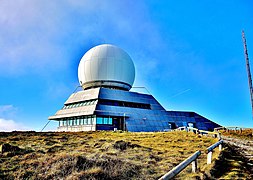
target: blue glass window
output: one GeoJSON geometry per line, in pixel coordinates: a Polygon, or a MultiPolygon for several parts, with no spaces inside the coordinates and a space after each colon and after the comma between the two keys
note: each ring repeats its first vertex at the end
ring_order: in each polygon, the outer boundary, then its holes
{"type": "Polygon", "coordinates": [[[103,118],[101,117],[97,117],[97,124],[103,124],[103,118]]]}

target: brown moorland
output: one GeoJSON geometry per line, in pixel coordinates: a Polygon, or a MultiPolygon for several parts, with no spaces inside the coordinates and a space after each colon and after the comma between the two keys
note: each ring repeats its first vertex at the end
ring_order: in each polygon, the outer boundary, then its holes
{"type": "MultiPolygon", "coordinates": [[[[202,154],[199,158],[200,172],[196,174],[190,174],[191,169],[190,165],[178,175],[177,178],[187,178],[185,177],[198,178],[204,175],[212,167],[207,167],[206,162],[206,154],[204,153],[207,147],[218,141],[215,138],[197,135],[191,132],[160,132],[144,133],[120,132],[99,131],[97,132],[10,132],[0,132],[0,144],[2,148],[0,154],[0,179],[157,179],[198,150],[202,150],[202,154]]],[[[219,152],[215,151],[214,157],[218,157],[219,152]]]]}

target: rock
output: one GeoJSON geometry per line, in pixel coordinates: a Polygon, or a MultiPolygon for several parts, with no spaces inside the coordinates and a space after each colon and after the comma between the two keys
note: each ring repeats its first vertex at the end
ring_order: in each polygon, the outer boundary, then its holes
{"type": "Polygon", "coordinates": [[[21,148],[17,147],[19,146],[14,146],[7,143],[5,143],[0,146],[0,151],[1,153],[10,152],[14,152],[21,151],[21,148]]]}

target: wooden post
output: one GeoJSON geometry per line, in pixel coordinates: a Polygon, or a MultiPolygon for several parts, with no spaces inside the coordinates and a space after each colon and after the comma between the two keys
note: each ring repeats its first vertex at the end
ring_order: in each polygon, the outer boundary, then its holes
{"type": "Polygon", "coordinates": [[[198,169],[197,164],[197,158],[196,160],[192,162],[192,173],[196,173],[198,169]]]}
{"type": "Polygon", "coordinates": [[[210,151],[207,156],[207,164],[211,164],[212,160],[212,151],[210,151]]]}

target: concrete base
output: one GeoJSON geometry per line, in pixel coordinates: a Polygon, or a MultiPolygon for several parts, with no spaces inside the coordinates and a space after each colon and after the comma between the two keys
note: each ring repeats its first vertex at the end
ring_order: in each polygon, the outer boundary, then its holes
{"type": "Polygon", "coordinates": [[[69,131],[73,132],[86,131],[96,131],[96,125],[80,125],[76,126],[61,126],[57,128],[57,131],[61,132],[63,131],[67,132],[69,131]]]}

